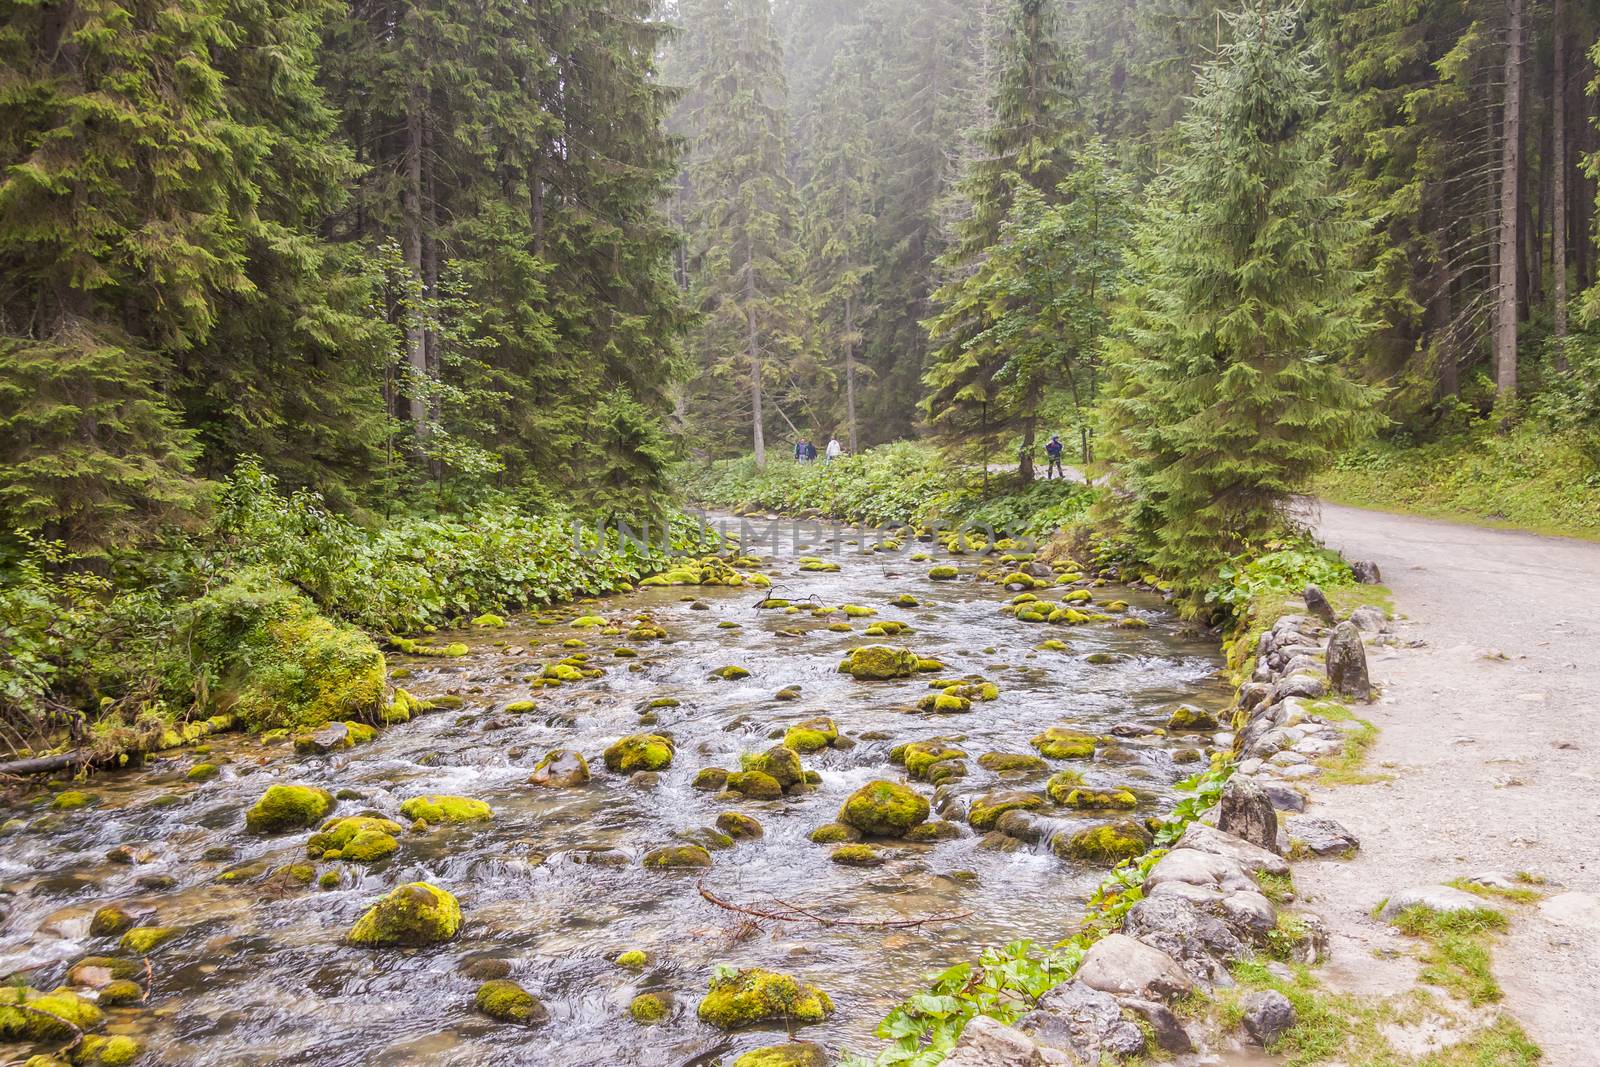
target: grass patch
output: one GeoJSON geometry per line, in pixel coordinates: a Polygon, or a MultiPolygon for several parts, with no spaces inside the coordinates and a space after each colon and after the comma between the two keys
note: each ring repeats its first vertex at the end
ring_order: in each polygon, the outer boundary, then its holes
{"type": "Polygon", "coordinates": [[[1487,899],[1504,899],[1520,904],[1531,904],[1543,899],[1544,894],[1536,889],[1525,887],[1502,887],[1477,883],[1465,878],[1459,878],[1445,884],[1487,899]]]}
{"type": "Polygon", "coordinates": [[[1442,988],[1475,1007],[1501,1000],[1502,993],[1491,971],[1490,942],[1493,934],[1506,926],[1507,920],[1501,912],[1489,908],[1444,912],[1418,905],[1404,910],[1391,921],[1404,934],[1424,940],[1426,947],[1421,956],[1423,982],[1442,988]]]}
{"type": "Polygon", "coordinates": [[[1257,871],[1255,876],[1262,893],[1275,904],[1281,904],[1295,899],[1296,893],[1292,874],[1277,875],[1264,871],[1257,871]]]}

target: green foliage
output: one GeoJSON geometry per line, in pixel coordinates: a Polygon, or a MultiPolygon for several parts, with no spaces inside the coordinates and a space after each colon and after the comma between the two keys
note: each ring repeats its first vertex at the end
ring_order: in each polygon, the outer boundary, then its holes
{"type": "Polygon", "coordinates": [[[1117,333],[1106,354],[1114,378],[1106,413],[1117,476],[1132,497],[1117,499],[1117,511],[1156,570],[1171,576],[1194,608],[1228,558],[1271,537],[1283,524],[1283,507],[1336,453],[1373,427],[1372,393],[1348,380],[1335,362],[1369,331],[1354,295],[1359,276],[1348,267],[1347,248],[1362,228],[1350,222],[1315,131],[1318,73],[1299,38],[1295,11],[1251,11],[1229,18],[1235,38],[1201,74],[1198,95],[1182,125],[1184,155],[1154,186],[1134,257],[1135,293],[1117,316],[1117,333]]]}
{"type": "Polygon", "coordinates": [[[1280,542],[1269,543],[1265,553],[1244,553],[1229,560],[1218,568],[1216,582],[1205,591],[1203,602],[1219,606],[1230,620],[1241,617],[1250,604],[1267,595],[1299,594],[1309,583],[1328,589],[1354,585],[1355,580],[1348,563],[1337,553],[1306,541],[1287,545],[1280,542]]]}
{"type": "Polygon", "coordinates": [[[1503,434],[1486,420],[1424,444],[1402,438],[1370,444],[1346,453],[1315,482],[1318,493],[1335,502],[1499,523],[1542,531],[1592,538],[1600,535],[1600,431],[1582,425],[1558,429],[1528,421],[1503,434]]]}

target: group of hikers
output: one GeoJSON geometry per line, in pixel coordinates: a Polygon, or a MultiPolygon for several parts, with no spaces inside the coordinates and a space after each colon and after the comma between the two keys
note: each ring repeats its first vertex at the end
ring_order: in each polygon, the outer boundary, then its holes
{"type": "MultiPolygon", "coordinates": [[[[797,440],[794,447],[794,453],[795,461],[803,463],[816,461],[819,455],[817,447],[809,439],[802,437],[797,440]]],[[[838,458],[842,453],[842,447],[836,438],[830,437],[823,454],[823,462],[827,464],[838,458]]]]}

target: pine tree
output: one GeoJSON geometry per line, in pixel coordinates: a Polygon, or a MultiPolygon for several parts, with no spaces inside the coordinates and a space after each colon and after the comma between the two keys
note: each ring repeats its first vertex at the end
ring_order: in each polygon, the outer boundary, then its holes
{"type": "Polygon", "coordinates": [[[787,111],[781,58],[772,27],[769,0],[694,0],[681,8],[684,32],[701,51],[687,95],[684,125],[695,132],[688,177],[694,205],[688,228],[695,243],[691,256],[693,302],[705,318],[694,340],[701,366],[701,395],[713,397],[742,382],[751,443],[758,465],[764,464],[769,381],[784,381],[787,360],[797,349],[803,328],[794,274],[796,202],[787,167],[787,111]]]}
{"type": "Polygon", "coordinates": [[[950,249],[938,263],[949,279],[932,295],[938,310],[927,322],[931,345],[924,381],[930,391],[925,403],[931,423],[949,441],[962,443],[976,436],[986,445],[1014,424],[1022,429],[1021,477],[1032,482],[1033,436],[1042,393],[1032,377],[1002,398],[999,379],[1007,357],[1003,347],[978,342],[993,325],[990,304],[979,296],[983,284],[972,279],[998,238],[1019,189],[1026,186],[1050,199],[1065,176],[1072,122],[1069,73],[1054,6],[1046,0],[1016,0],[1003,49],[1004,57],[992,107],[992,120],[980,137],[981,150],[962,178],[958,190],[966,210],[955,226],[950,249]]]}
{"type": "Polygon", "coordinates": [[[1133,258],[1137,289],[1117,318],[1117,333],[1106,354],[1113,379],[1105,414],[1119,482],[1133,497],[1120,510],[1154,567],[1178,578],[1192,608],[1227,557],[1271,535],[1284,520],[1283,505],[1341,448],[1374,425],[1371,391],[1350,381],[1336,363],[1367,333],[1356,295],[1361,279],[1348,265],[1350,246],[1359,233],[1334,185],[1316,129],[1318,71],[1297,36],[1296,12],[1263,8],[1229,16],[1234,39],[1200,75],[1197,97],[1181,126],[1183,154],[1154,187],[1133,258]]]}

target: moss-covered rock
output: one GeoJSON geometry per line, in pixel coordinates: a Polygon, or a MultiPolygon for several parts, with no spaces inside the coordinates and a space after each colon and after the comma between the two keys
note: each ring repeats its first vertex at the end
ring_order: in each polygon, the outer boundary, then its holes
{"type": "Polygon", "coordinates": [[[746,668],[736,665],[727,665],[711,672],[711,677],[723,680],[737,680],[750,677],[750,673],[746,668]]]}
{"type": "Polygon", "coordinates": [[[917,843],[927,843],[955,839],[963,836],[960,826],[953,822],[941,821],[929,821],[912,828],[903,836],[905,841],[917,843]]]}
{"type": "Polygon", "coordinates": [[[101,989],[113,981],[132,981],[142,979],[146,973],[142,961],[121,957],[99,956],[89,956],[78,960],[69,967],[66,980],[70,985],[101,989]]]}
{"type": "Polygon", "coordinates": [[[814,843],[826,845],[830,844],[847,843],[859,841],[862,836],[861,831],[852,826],[838,822],[832,822],[818,827],[809,834],[809,839],[814,843]]]}
{"type": "Polygon", "coordinates": [[[1052,775],[1046,784],[1046,791],[1052,800],[1058,803],[1064,803],[1068,794],[1082,786],[1085,778],[1081,772],[1074,770],[1063,770],[1052,775]]]}
{"type": "Polygon", "coordinates": [[[92,1001],[66,990],[43,993],[21,986],[0,987],[0,1040],[37,1043],[63,1041],[75,1037],[77,1032],[91,1030],[99,1026],[102,1020],[102,1012],[92,1001]]]}
{"type": "Polygon", "coordinates": [[[1030,743],[1045,757],[1051,759],[1088,759],[1094,756],[1097,741],[1094,736],[1060,726],[1053,726],[1031,739],[1030,743]]]}
{"type": "Polygon", "coordinates": [[[69,790],[59,793],[54,797],[50,806],[55,811],[70,811],[92,806],[98,802],[98,798],[94,795],[83,791],[69,790]]]}
{"type": "Polygon", "coordinates": [[[473,626],[492,628],[502,628],[506,626],[506,620],[502,617],[493,613],[485,613],[471,620],[473,626]]]}
{"type": "Polygon", "coordinates": [[[761,800],[771,800],[780,798],[783,794],[783,786],[778,780],[768,773],[758,770],[736,772],[728,775],[725,782],[726,788],[750,799],[761,800]]]}
{"type": "Polygon", "coordinates": [[[489,980],[482,983],[475,994],[474,1005],[477,1011],[498,1021],[524,1025],[534,1025],[548,1021],[548,1012],[538,998],[514,981],[503,978],[489,980]]]}
{"type": "Polygon", "coordinates": [[[726,811],[719,814],[715,821],[716,828],[734,839],[757,839],[764,836],[764,830],[760,822],[753,817],[739,812],[726,811]]]}
{"type": "Polygon", "coordinates": [[[706,848],[698,845],[677,845],[655,849],[645,854],[641,865],[649,869],[689,869],[708,868],[712,866],[712,858],[706,848]]]}
{"type": "Polygon", "coordinates": [[[849,797],[840,809],[837,821],[856,828],[866,835],[885,837],[897,837],[926,820],[930,812],[928,801],[907,786],[885,780],[875,780],[864,785],[849,797]]]}
{"type": "Polygon", "coordinates": [[[70,1056],[73,1067],[126,1067],[136,1062],[143,1053],[144,1047],[137,1039],[124,1035],[86,1035],[70,1056]]]}
{"type": "Polygon", "coordinates": [[[529,783],[548,788],[570,788],[583,785],[590,781],[590,770],[587,762],[581,753],[566,749],[557,749],[549,752],[541,759],[528,779],[529,783]]]}
{"type": "Polygon", "coordinates": [[[935,694],[929,694],[918,701],[919,710],[944,714],[952,714],[970,712],[973,704],[970,699],[946,691],[935,694]]]}
{"type": "Polygon", "coordinates": [[[884,680],[911,677],[920,669],[921,660],[916,653],[908,649],[896,649],[880,645],[872,645],[851,650],[839,667],[840,671],[862,681],[884,680]]]}
{"type": "Polygon", "coordinates": [[[833,719],[826,717],[815,717],[796,724],[787,729],[782,744],[798,753],[807,754],[817,752],[828,747],[838,740],[838,729],[833,719]]]}
{"type": "Polygon", "coordinates": [[[670,1015],[671,1009],[670,999],[664,994],[656,993],[642,993],[635,996],[630,1003],[629,1012],[634,1021],[643,1025],[650,1025],[663,1021],[670,1015]]]}
{"type": "Polygon", "coordinates": [[[833,1002],[821,989],[785,975],[761,969],[743,969],[731,974],[719,974],[711,980],[709,991],[699,1004],[697,1014],[703,1022],[729,1031],[764,1022],[779,1022],[789,1025],[821,1022],[833,1014],[833,1002]]]}
{"type": "Polygon", "coordinates": [[[784,1044],[764,1047],[744,1053],[734,1061],[733,1067],[828,1067],[829,1059],[822,1046],[809,1042],[790,1041],[784,1044]]]}
{"type": "Polygon", "coordinates": [[[1018,772],[1038,773],[1047,769],[1047,765],[1043,759],[1038,756],[1027,754],[996,752],[987,752],[978,757],[977,762],[981,768],[997,773],[1018,772]]]}
{"type": "Polygon", "coordinates": [[[335,807],[335,799],[331,793],[322,788],[302,785],[275,785],[270,787],[246,814],[246,826],[251,832],[267,834],[303,829],[320,823],[335,807]]]}
{"type": "Polygon", "coordinates": [[[986,794],[973,800],[969,806],[968,822],[974,829],[985,832],[993,829],[1002,815],[1013,810],[1033,810],[1043,807],[1045,800],[1039,794],[1023,791],[1007,791],[986,794]]]}
{"type": "Polygon", "coordinates": [[[331,820],[307,841],[307,857],[314,859],[327,858],[327,853],[336,851],[341,853],[340,858],[362,862],[371,862],[391,854],[399,847],[394,835],[403,833],[403,826],[391,820],[375,816],[348,816],[331,820]],[[372,859],[359,859],[351,852],[358,852],[372,859]],[[363,844],[352,849],[357,839],[364,839],[363,844]]]}
{"type": "Polygon", "coordinates": [[[605,750],[603,756],[607,769],[615,773],[631,774],[637,771],[660,771],[670,766],[674,756],[674,744],[669,738],[655,734],[636,734],[622,737],[605,750]]]}
{"type": "Polygon", "coordinates": [[[369,947],[420,946],[450,941],[459,932],[463,914],[456,898],[446,891],[425,882],[415,882],[397,887],[371,907],[348,932],[347,941],[353,945],[369,947]]]}
{"type": "Polygon", "coordinates": [[[959,575],[958,568],[952,565],[939,565],[929,569],[928,578],[934,581],[955,581],[959,575]]]}
{"type": "Polygon", "coordinates": [[[1166,729],[1173,732],[1211,731],[1218,729],[1218,723],[1214,715],[1207,711],[1193,705],[1184,704],[1176,707],[1169,716],[1166,729]]]}
{"type": "Polygon", "coordinates": [[[493,812],[489,805],[481,800],[451,795],[425,795],[408,799],[401,804],[400,813],[413,821],[435,825],[472,823],[492,820],[493,812]]]}
{"type": "Polygon", "coordinates": [[[1052,843],[1052,847],[1065,858],[1081,860],[1101,864],[1112,864],[1139,856],[1152,846],[1152,836],[1146,828],[1137,822],[1125,819],[1085,829],[1064,840],[1058,836],[1052,843]]]}
{"type": "Polygon", "coordinates": [[[942,761],[966,758],[967,752],[948,744],[941,740],[935,739],[930,741],[915,742],[895,748],[892,753],[892,758],[903,765],[913,778],[926,779],[929,768],[942,761]]]}
{"type": "Polygon", "coordinates": [[[1096,790],[1084,788],[1076,788],[1066,791],[1056,800],[1064,806],[1080,810],[1107,810],[1130,809],[1137,807],[1138,799],[1131,791],[1124,789],[1096,790]]]}
{"type": "Polygon", "coordinates": [[[201,763],[193,766],[189,769],[185,776],[187,780],[197,782],[209,781],[220,775],[220,767],[211,763],[201,763]]]}
{"type": "Polygon", "coordinates": [[[830,860],[841,865],[865,867],[878,866],[886,862],[886,858],[880,850],[869,844],[859,843],[847,843],[836,846],[830,854],[830,860]]]}
{"type": "Polygon", "coordinates": [[[805,772],[798,755],[794,750],[784,745],[776,745],[762,753],[744,757],[741,762],[745,770],[762,772],[772,777],[786,791],[805,781],[805,772]]]}
{"type": "Polygon", "coordinates": [[[118,947],[121,951],[140,956],[146,955],[160,945],[184,932],[184,928],[173,926],[137,926],[129,929],[123,933],[118,947]]]}
{"type": "Polygon", "coordinates": [[[641,950],[627,950],[616,956],[613,961],[616,965],[627,969],[636,970],[644,968],[647,964],[649,958],[647,954],[641,950]]]}
{"type": "Polygon", "coordinates": [[[127,911],[116,905],[105,905],[96,910],[90,922],[89,932],[91,936],[100,937],[117,936],[132,928],[136,922],[135,918],[127,911]]]}
{"type": "Polygon", "coordinates": [[[730,776],[728,771],[722,768],[708,767],[698,771],[691,783],[692,787],[697,790],[714,792],[724,789],[730,776]]]}
{"type": "Polygon", "coordinates": [[[110,1006],[137,1003],[144,1001],[145,989],[138,982],[125,979],[116,979],[101,987],[98,991],[99,1004],[110,1006]]]}

